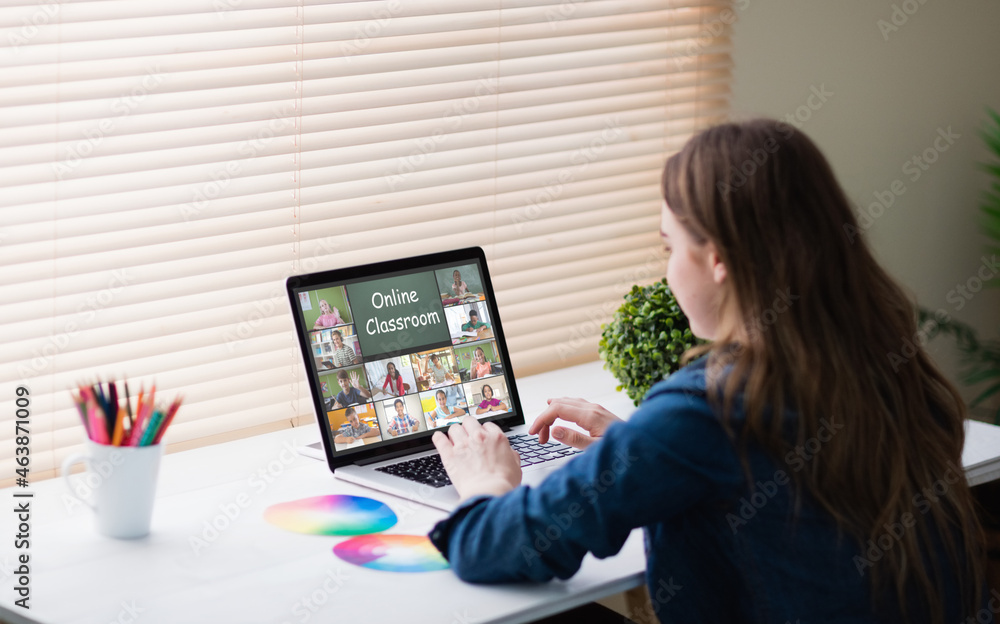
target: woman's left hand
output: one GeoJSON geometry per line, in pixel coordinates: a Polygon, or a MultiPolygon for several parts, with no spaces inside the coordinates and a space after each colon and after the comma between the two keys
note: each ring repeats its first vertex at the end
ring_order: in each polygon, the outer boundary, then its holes
{"type": "Polygon", "coordinates": [[[463,501],[479,494],[501,495],[517,487],[521,480],[520,457],[512,448],[499,426],[492,422],[482,425],[473,417],[468,415],[463,418],[461,425],[456,424],[449,427],[447,436],[438,430],[431,439],[440,453],[443,465],[463,501]]]}

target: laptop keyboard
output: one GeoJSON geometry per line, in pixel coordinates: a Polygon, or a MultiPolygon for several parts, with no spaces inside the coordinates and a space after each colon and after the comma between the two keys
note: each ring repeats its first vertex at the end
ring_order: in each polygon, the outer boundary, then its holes
{"type": "MultiPolygon", "coordinates": [[[[452,484],[445,471],[439,456],[435,454],[376,468],[379,471],[422,483],[438,488],[452,484]]],[[[513,435],[508,437],[513,449],[520,454],[522,468],[579,453],[578,449],[561,444],[553,443],[539,444],[536,437],[528,435],[513,435]]]]}
{"type": "Polygon", "coordinates": [[[537,437],[529,435],[513,435],[508,438],[513,449],[521,455],[521,468],[571,455],[581,452],[580,450],[563,444],[550,442],[543,444],[538,443],[537,437]]]}

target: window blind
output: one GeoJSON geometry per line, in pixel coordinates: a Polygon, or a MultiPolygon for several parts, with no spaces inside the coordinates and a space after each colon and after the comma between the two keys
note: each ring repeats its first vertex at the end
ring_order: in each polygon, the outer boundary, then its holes
{"type": "MultiPolygon", "coordinates": [[[[477,244],[487,251],[515,374],[524,375],[594,359],[600,330],[632,283],[649,283],[663,274],[658,238],[659,175],[664,159],[697,130],[726,117],[730,74],[728,27],[735,16],[729,2],[706,0],[567,1],[469,0],[327,2],[320,0],[183,0],[159,1],[6,2],[0,9],[0,396],[5,420],[13,421],[15,389],[24,384],[32,391],[32,475],[48,474],[82,442],[82,429],[68,390],[81,380],[128,378],[187,398],[167,438],[174,448],[314,421],[282,281],[289,275],[477,244]]],[[[13,453],[0,457],[0,484],[14,474],[13,453]]],[[[0,428],[1,447],[13,449],[13,425],[0,428]]]]}

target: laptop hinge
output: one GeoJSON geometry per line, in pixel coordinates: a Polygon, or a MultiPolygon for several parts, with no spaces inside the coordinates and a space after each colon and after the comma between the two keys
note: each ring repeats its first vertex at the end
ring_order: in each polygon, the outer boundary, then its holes
{"type": "MultiPolygon", "coordinates": [[[[426,448],[410,448],[403,450],[382,454],[376,457],[357,460],[352,464],[359,466],[364,466],[392,459],[433,449],[433,445],[426,448]]],[[[511,431],[512,427],[507,424],[500,424],[501,430],[506,433],[511,431]]]]}
{"type": "Polygon", "coordinates": [[[364,466],[388,460],[429,450],[434,447],[426,448],[421,448],[410,448],[403,450],[382,454],[372,458],[361,459],[354,462],[354,465],[360,466],[364,466]]]}

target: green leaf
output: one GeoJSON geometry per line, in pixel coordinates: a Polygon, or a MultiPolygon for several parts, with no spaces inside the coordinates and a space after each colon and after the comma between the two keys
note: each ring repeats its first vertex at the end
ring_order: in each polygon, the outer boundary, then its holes
{"type": "Polygon", "coordinates": [[[996,383],[989,387],[974,399],[970,402],[970,406],[975,407],[979,405],[987,399],[997,394],[1000,390],[1000,383],[996,383]]]}
{"type": "Polygon", "coordinates": [[[975,372],[972,374],[965,376],[963,380],[967,385],[974,385],[993,378],[1000,378],[1000,369],[990,368],[986,368],[975,372]]]}

